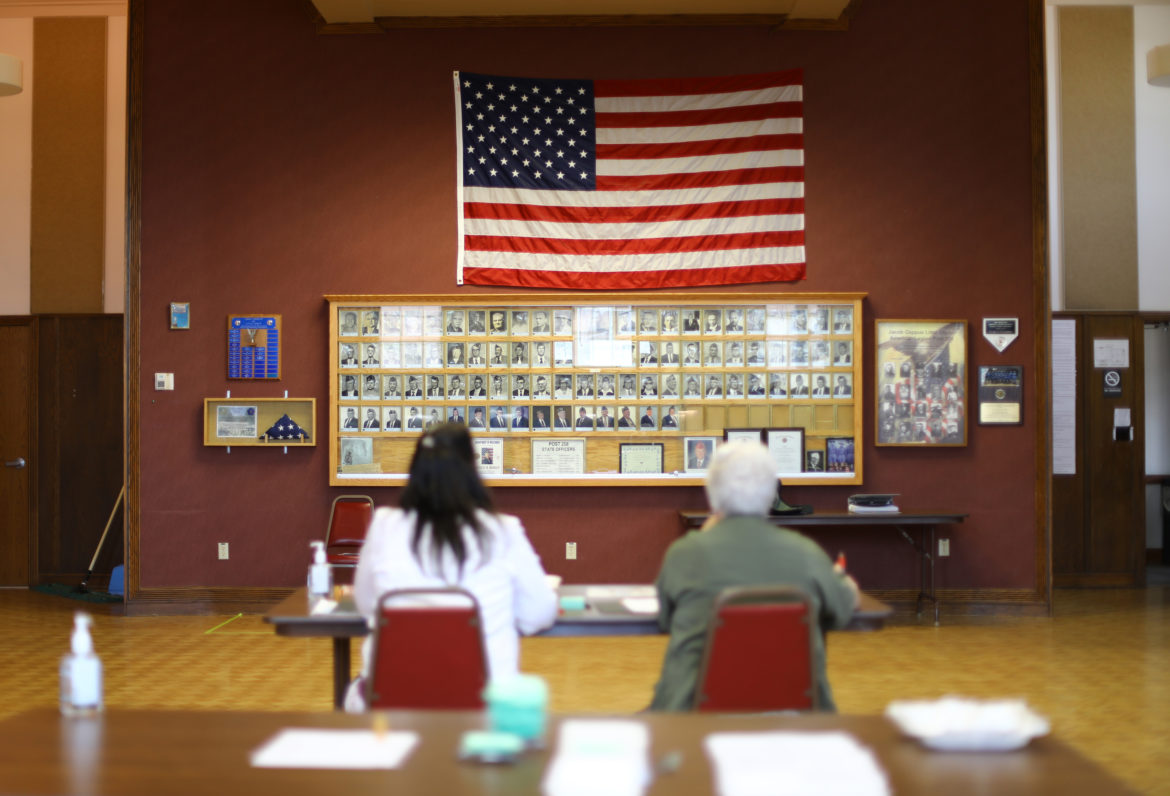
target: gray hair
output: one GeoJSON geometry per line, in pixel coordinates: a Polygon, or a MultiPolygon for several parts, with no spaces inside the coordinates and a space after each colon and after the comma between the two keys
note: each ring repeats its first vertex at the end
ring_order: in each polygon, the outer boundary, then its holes
{"type": "Polygon", "coordinates": [[[776,463],[762,444],[748,441],[739,441],[720,446],[713,459],[707,475],[705,486],[708,501],[713,512],[728,515],[767,515],[777,491],[776,463]]]}

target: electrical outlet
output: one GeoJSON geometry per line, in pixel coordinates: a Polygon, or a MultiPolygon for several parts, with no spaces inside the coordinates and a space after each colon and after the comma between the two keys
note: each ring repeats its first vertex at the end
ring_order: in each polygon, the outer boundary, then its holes
{"type": "Polygon", "coordinates": [[[573,542],[566,542],[566,559],[571,560],[575,560],[577,557],[577,543],[573,542]]]}
{"type": "Polygon", "coordinates": [[[950,554],[950,546],[948,538],[939,539],[939,548],[938,553],[939,557],[948,557],[950,554]]]}
{"type": "Polygon", "coordinates": [[[225,560],[229,559],[229,543],[225,542],[219,542],[218,545],[218,558],[221,560],[225,560]]]}

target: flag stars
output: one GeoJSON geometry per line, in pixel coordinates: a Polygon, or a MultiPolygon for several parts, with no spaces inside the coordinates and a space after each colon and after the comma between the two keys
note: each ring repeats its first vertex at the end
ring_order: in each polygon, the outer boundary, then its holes
{"type": "Polygon", "coordinates": [[[555,90],[555,93],[559,95],[559,94],[563,93],[561,88],[559,87],[558,86],[555,90]]]}

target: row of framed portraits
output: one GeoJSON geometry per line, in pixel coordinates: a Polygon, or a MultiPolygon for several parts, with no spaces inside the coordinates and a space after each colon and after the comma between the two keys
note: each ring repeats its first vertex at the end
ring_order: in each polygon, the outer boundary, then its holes
{"type": "MultiPolygon", "coordinates": [[[[618,441],[618,473],[622,475],[651,475],[682,474],[702,477],[706,472],[720,443],[748,440],[764,444],[776,463],[777,473],[829,473],[851,474],[854,469],[854,439],[850,437],[829,437],[820,441],[823,447],[806,447],[804,430],[799,428],[737,428],[725,430],[722,436],[711,435],[685,436],[672,461],[664,443],[618,441]]],[[[535,476],[586,475],[588,440],[582,438],[568,438],[549,443],[533,437],[529,458],[535,476]]],[[[473,442],[478,469],[483,476],[505,476],[505,439],[490,434],[473,436],[473,442]]],[[[368,467],[374,463],[373,439],[346,435],[340,439],[342,469],[368,467]]]]}
{"type": "Polygon", "coordinates": [[[413,339],[448,337],[582,337],[595,340],[622,337],[659,336],[719,336],[753,334],[784,335],[834,335],[851,337],[854,329],[854,309],[851,305],[777,303],[741,306],[662,306],[604,305],[518,308],[512,307],[459,307],[428,305],[336,306],[339,338],[413,339]]]}
{"type": "Polygon", "coordinates": [[[411,341],[339,343],[338,356],[339,368],[343,370],[426,369],[533,369],[587,367],[606,368],[632,367],[661,369],[687,367],[712,368],[766,366],[771,368],[852,367],[854,358],[853,341],[824,339],[810,340],[752,338],[747,340],[613,341],[411,341]]]}
{"type": "Polygon", "coordinates": [[[852,485],[861,481],[860,454],[849,469],[815,469],[826,436],[856,435],[862,426],[858,393],[862,389],[859,356],[862,294],[640,294],[517,294],[485,296],[328,296],[330,324],[330,475],[332,485],[391,485],[404,482],[418,434],[437,422],[465,422],[475,434],[505,441],[500,452],[509,464],[489,484],[573,482],[571,473],[550,474],[534,457],[533,440],[581,442],[589,469],[580,482],[619,485],[700,483],[686,467],[686,439],[722,438],[727,427],[801,427],[814,436],[812,469],[790,457],[786,477],[852,485]],[[636,474],[621,465],[623,444],[664,444],[664,472],[636,474]],[[340,440],[367,442],[372,461],[346,464],[340,440]]]}
{"type": "Polygon", "coordinates": [[[412,373],[339,375],[339,398],[343,403],[356,401],[403,400],[413,403],[427,400],[465,401],[470,398],[489,398],[494,400],[539,399],[609,401],[641,398],[651,400],[703,399],[710,400],[756,399],[763,400],[851,400],[853,396],[853,371],[797,372],[759,370],[746,372],[619,373],[615,374],[569,373],[548,375],[520,373],[487,375],[454,373],[438,374],[412,373]]]}

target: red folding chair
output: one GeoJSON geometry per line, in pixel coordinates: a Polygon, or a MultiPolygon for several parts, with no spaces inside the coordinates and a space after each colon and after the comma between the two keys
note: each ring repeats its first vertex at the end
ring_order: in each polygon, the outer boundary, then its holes
{"type": "Polygon", "coordinates": [[[378,605],[372,665],[365,682],[367,704],[370,708],[393,709],[481,709],[484,705],[482,695],[488,672],[478,603],[472,594],[459,588],[393,590],[381,596],[378,605]]]}
{"type": "Polygon", "coordinates": [[[695,710],[710,712],[755,712],[789,710],[815,710],[820,706],[813,668],[814,616],[811,600],[802,589],[791,587],[737,587],[723,590],[714,603],[693,704],[695,710]]]}
{"type": "Polygon", "coordinates": [[[352,568],[356,566],[373,512],[373,498],[363,495],[341,495],[334,499],[326,535],[326,546],[327,562],[335,567],[352,568]]]}

